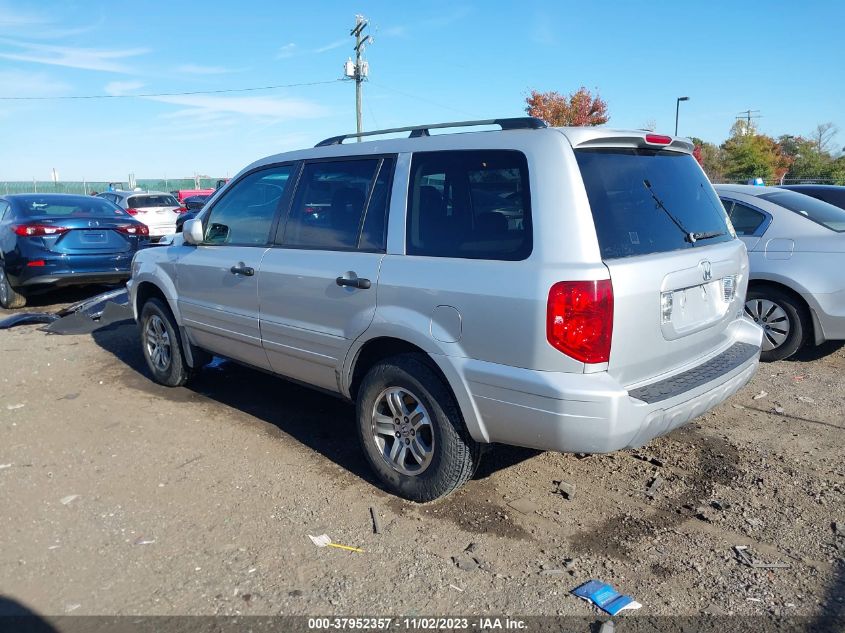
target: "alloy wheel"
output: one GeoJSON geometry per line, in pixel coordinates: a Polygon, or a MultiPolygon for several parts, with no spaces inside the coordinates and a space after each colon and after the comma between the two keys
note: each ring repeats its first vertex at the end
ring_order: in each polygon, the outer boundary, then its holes
{"type": "Polygon", "coordinates": [[[434,438],[432,422],[428,412],[417,396],[407,389],[399,387],[389,387],[381,392],[375,400],[372,415],[372,437],[385,462],[398,472],[410,476],[419,475],[430,466],[434,452],[434,438]]]}
{"type": "Polygon", "coordinates": [[[172,356],[171,341],[164,322],[160,316],[153,314],[147,322],[144,332],[145,344],[147,354],[152,364],[158,371],[165,372],[169,369],[172,356]]]}
{"type": "Polygon", "coordinates": [[[763,351],[769,351],[780,347],[788,338],[792,328],[789,318],[785,310],[779,304],[767,299],[751,299],[745,302],[745,313],[764,330],[762,345],[763,351]]]}
{"type": "Polygon", "coordinates": [[[0,304],[6,305],[9,300],[9,293],[8,282],[3,268],[0,268],[0,304]]]}

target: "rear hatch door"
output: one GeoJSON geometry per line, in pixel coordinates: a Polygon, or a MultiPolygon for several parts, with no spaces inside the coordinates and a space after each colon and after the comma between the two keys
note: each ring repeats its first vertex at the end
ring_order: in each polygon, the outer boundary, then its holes
{"type": "Polygon", "coordinates": [[[171,233],[175,232],[176,219],[179,213],[180,206],[174,197],[168,194],[140,194],[127,198],[128,208],[135,210],[134,217],[148,225],[153,234],[171,233]]]}
{"type": "Polygon", "coordinates": [[[610,273],[614,294],[614,326],[608,372],[626,386],[644,383],[672,373],[731,346],[728,324],[742,312],[741,298],[747,283],[747,258],[744,245],[735,236],[725,212],[713,188],[691,154],[672,148],[651,146],[644,138],[633,138],[621,146],[575,146],[575,152],[590,203],[602,258],[610,273]]]}

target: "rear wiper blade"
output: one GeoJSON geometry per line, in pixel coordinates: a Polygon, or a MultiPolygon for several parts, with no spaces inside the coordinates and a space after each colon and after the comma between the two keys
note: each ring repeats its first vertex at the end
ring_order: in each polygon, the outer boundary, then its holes
{"type": "Polygon", "coordinates": [[[656,194],[649,180],[644,178],[643,183],[645,187],[649,192],[659,208],[665,212],[666,214],[685,236],[685,240],[693,244],[695,243],[697,239],[695,234],[687,230],[683,225],[668,209],[656,194]]]}
{"type": "Polygon", "coordinates": [[[722,236],[727,234],[722,231],[710,231],[708,232],[696,232],[692,234],[694,241],[698,241],[710,239],[722,236]]]}

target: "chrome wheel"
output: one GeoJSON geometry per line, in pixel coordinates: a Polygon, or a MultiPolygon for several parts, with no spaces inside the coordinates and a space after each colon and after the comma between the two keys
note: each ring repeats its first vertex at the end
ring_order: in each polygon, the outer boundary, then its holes
{"type": "Polygon", "coordinates": [[[780,347],[788,339],[791,329],[791,323],[785,310],[779,305],[768,299],[751,299],[745,302],[745,313],[765,331],[762,343],[762,351],[769,351],[780,347]]]}
{"type": "Polygon", "coordinates": [[[149,318],[144,329],[145,349],[150,360],[155,369],[161,372],[167,372],[170,366],[172,356],[171,341],[164,322],[160,316],[154,314],[149,318]]]}
{"type": "Polygon", "coordinates": [[[429,414],[418,397],[405,388],[389,387],[381,392],[376,399],[373,407],[371,428],[373,440],[386,463],[399,473],[411,476],[419,475],[431,464],[434,448],[433,426],[429,414]]]}
{"type": "Polygon", "coordinates": [[[9,301],[9,293],[8,282],[3,268],[0,268],[0,304],[7,305],[9,301]]]}

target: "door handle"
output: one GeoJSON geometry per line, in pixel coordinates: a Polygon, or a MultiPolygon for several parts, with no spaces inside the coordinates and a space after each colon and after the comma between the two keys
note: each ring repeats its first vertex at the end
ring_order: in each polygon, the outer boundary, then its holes
{"type": "Polygon", "coordinates": [[[372,286],[370,280],[365,278],[354,278],[336,277],[336,285],[343,287],[354,287],[360,289],[368,289],[372,286]]]}
{"type": "Polygon", "coordinates": [[[230,272],[235,275],[252,276],[255,274],[254,268],[246,266],[243,262],[239,262],[238,264],[230,268],[230,272]]]}

